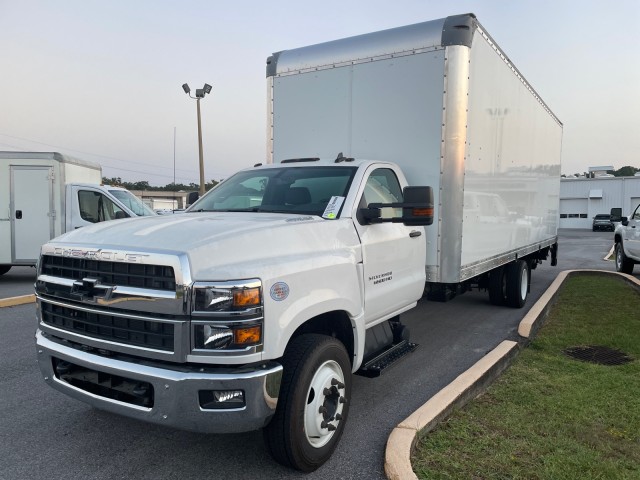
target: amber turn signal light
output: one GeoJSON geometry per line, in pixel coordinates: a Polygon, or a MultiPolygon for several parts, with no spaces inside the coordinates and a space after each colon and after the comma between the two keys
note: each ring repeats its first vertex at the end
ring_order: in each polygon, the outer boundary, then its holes
{"type": "Polygon", "coordinates": [[[246,288],[248,289],[236,290],[233,293],[233,307],[246,307],[259,306],[261,302],[260,289],[258,288],[246,288]]]}
{"type": "Polygon", "coordinates": [[[233,330],[234,336],[234,344],[241,345],[251,345],[260,343],[261,339],[261,326],[257,325],[259,326],[255,326],[244,328],[238,328],[233,330]]]}

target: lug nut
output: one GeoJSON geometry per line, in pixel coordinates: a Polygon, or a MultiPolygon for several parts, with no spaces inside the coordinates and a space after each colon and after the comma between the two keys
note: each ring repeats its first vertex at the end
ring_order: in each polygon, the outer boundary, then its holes
{"type": "Polygon", "coordinates": [[[331,389],[327,388],[324,388],[323,391],[323,395],[327,396],[332,394],[333,393],[331,389]]]}
{"type": "Polygon", "coordinates": [[[322,414],[326,414],[327,412],[327,408],[324,406],[320,406],[319,409],[319,413],[322,414]]]}
{"type": "Polygon", "coordinates": [[[335,420],[339,421],[342,420],[343,417],[342,416],[340,413],[337,413],[335,416],[335,420]]]}
{"type": "Polygon", "coordinates": [[[343,403],[342,404],[346,403],[346,400],[342,395],[339,399],[339,403],[343,403]]]}
{"type": "Polygon", "coordinates": [[[337,386],[340,389],[344,389],[345,387],[345,385],[336,379],[334,377],[331,381],[331,383],[333,386],[337,386]]]}

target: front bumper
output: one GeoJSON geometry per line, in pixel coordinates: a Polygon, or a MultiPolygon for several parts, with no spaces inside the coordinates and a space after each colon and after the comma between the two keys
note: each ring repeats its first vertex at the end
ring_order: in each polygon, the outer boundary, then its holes
{"type": "Polygon", "coordinates": [[[607,223],[599,224],[597,223],[592,225],[592,230],[598,230],[603,231],[601,230],[610,231],[614,231],[614,226],[611,224],[607,223]]]}
{"type": "Polygon", "coordinates": [[[282,366],[274,361],[251,367],[180,366],[172,368],[159,363],[142,363],[107,357],[79,349],[37,330],[36,335],[36,345],[39,366],[46,382],[52,387],[72,397],[85,402],[97,408],[136,419],[186,430],[210,433],[230,433],[256,430],[266,425],[275,412],[282,373],[282,366]],[[92,372],[96,378],[123,379],[130,383],[139,382],[152,385],[152,402],[145,406],[104,396],[72,384],[64,380],[54,362],[68,362],[82,371],[92,372]],[[242,408],[224,409],[202,408],[199,399],[199,391],[228,391],[239,390],[244,391],[245,404],[242,408]]]}

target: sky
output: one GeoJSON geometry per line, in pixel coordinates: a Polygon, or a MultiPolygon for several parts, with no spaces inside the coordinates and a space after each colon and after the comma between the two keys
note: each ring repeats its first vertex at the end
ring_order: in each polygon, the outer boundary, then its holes
{"type": "Polygon", "coordinates": [[[473,13],[563,123],[562,174],[586,172],[589,166],[640,166],[640,2],[636,0],[601,1],[587,0],[448,0],[325,0],[321,2],[238,0],[231,1],[161,0],[0,0],[0,150],[56,151],[102,164],[105,177],[120,177],[126,181],[148,180],[151,185],[165,185],[175,181],[179,183],[199,183],[196,103],[180,87],[186,81],[194,91],[208,82],[213,91],[201,101],[205,178],[218,180],[266,159],[266,93],[265,60],[274,52],[468,12],[473,13]]]}

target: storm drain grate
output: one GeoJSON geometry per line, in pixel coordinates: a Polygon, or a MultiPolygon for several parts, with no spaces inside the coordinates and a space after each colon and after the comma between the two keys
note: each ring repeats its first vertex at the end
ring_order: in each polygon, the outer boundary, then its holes
{"type": "Polygon", "coordinates": [[[599,346],[576,346],[565,349],[564,352],[567,356],[583,361],[604,365],[621,365],[633,361],[633,358],[622,351],[604,346],[599,346]]]}

